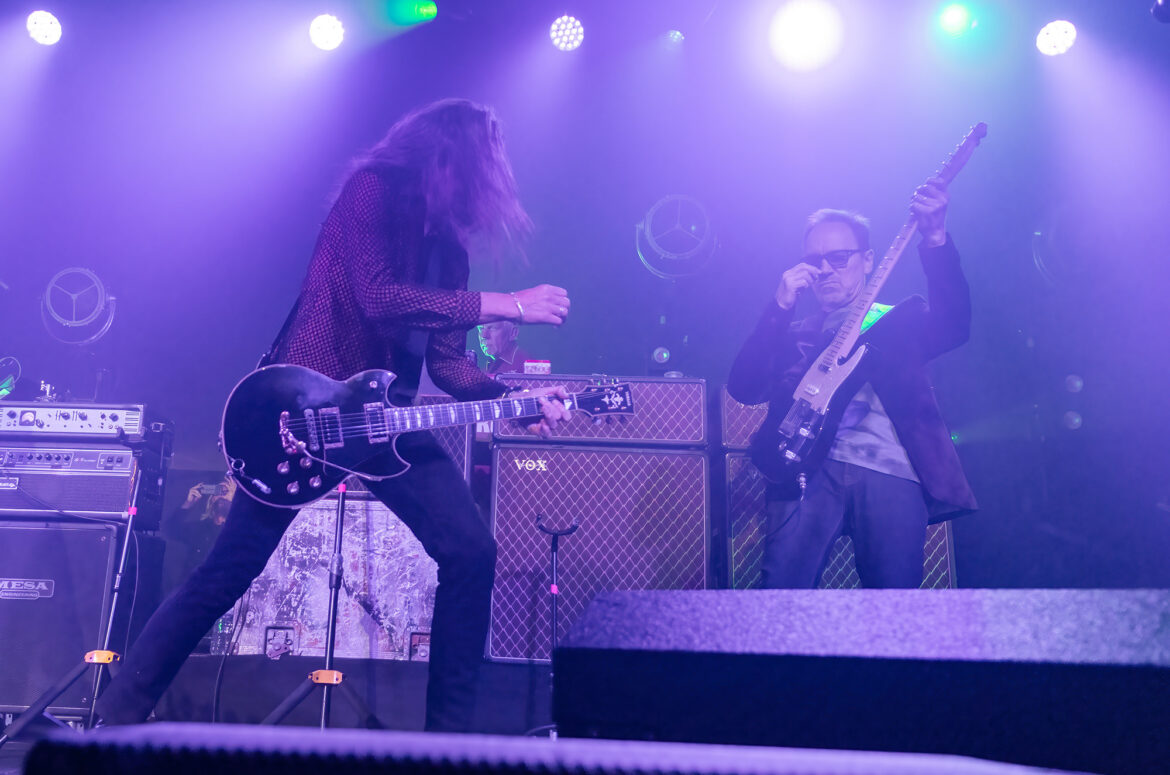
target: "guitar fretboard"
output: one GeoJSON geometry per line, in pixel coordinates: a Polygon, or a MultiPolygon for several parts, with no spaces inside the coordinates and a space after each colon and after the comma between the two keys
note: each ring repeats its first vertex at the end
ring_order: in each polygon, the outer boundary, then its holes
{"type": "MultiPolygon", "coordinates": [[[[434,404],[405,407],[381,408],[386,432],[394,434],[410,431],[529,417],[537,417],[542,414],[541,403],[538,397],[532,396],[516,395],[499,399],[443,404],[434,404]]],[[[564,406],[570,410],[578,409],[578,394],[571,394],[568,399],[561,399],[564,406]]]]}

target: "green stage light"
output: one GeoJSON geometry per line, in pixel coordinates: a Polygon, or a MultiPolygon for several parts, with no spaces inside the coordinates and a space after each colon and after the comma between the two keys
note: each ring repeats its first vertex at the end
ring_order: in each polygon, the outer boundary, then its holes
{"type": "Polygon", "coordinates": [[[433,20],[437,15],[437,4],[432,0],[391,0],[387,5],[387,16],[392,23],[399,26],[409,26],[433,20]]]}

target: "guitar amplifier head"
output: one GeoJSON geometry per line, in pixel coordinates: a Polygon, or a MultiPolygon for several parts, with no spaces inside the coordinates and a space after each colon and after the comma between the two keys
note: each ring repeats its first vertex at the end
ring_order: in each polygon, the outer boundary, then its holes
{"type": "Polygon", "coordinates": [[[579,529],[558,541],[558,638],[563,636],[591,599],[601,591],[663,589],[704,589],[708,578],[708,460],[704,450],[642,450],[561,445],[499,445],[494,449],[493,532],[499,548],[487,656],[493,660],[511,662],[548,661],[551,652],[550,537],[537,528],[538,515],[551,530],[565,529],[578,519],[579,529]]]}
{"type": "MultiPolygon", "coordinates": [[[[734,589],[751,589],[759,586],[763,547],[765,499],[765,480],[745,453],[728,453],[725,460],[728,533],[728,563],[730,587],[734,589]]],[[[956,587],[949,523],[928,525],[924,550],[923,589],[939,589],[956,587]]],[[[853,545],[849,535],[842,535],[834,545],[818,586],[822,589],[853,589],[862,586],[855,565],[853,545]]]]}
{"type": "MultiPolygon", "coordinates": [[[[551,441],[559,442],[645,446],[649,445],[698,446],[707,444],[707,422],[705,381],[698,379],[677,379],[626,377],[616,378],[575,375],[506,375],[499,379],[511,387],[532,388],[564,385],[569,392],[577,392],[591,385],[617,382],[630,383],[634,412],[632,416],[609,418],[596,422],[584,413],[575,413],[570,421],[559,425],[551,441]]],[[[496,440],[528,442],[545,441],[528,433],[520,422],[495,422],[493,434],[496,440]]]]}
{"type": "Polygon", "coordinates": [[[720,391],[720,409],[723,447],[730,450],[741,450],[749,448],[752,434],[761,426],[767,412],[768,404],[748,405],[742,404],[732,398],[724,385],[720,391]]]}

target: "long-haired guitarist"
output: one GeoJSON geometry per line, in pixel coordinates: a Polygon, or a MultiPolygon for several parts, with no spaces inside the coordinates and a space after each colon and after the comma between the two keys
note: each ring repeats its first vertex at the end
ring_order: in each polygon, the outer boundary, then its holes
{"type": "MultiPolygon", "coordinates": [[[[392,404],[409,404],[418,386],[423,360],[437,386],[462,400],[497,398],[508,391],[465,359],[466,332],[475,325],[504,320],[525,324],[562,324],[571,306],[566,290],[544,284],[509,294],[468,292],[468,249],[484,247],[497,255],[526,237],[532,225],[520,203],[497,119],[489,109],[464,100],[444,100],[420,108],[398,121],[379,144],[357,159],[320,232],[301,294],[269,357],[269,362],[299,364],[339,381],[368,369],[385,369],[398,375],[389,390],[392,404]]],[[[369,489],[409,526],[438,565],[425,725],[432,730],[465,731],[471,727],[477,678],[488,626],[496,552],[493,539],[457,469],[428,432],[410,432],[397,438],[397,452],[412,467],[397,478],[368,482],[369,489]]],[[[158,610],[128,654],[123,669],[100,698],[97,711],[106,723],[143,722],[198,640],[261,572],[296,512],[237,496],[220,536],[204,563],[158,610]]],[[[543,417],[529,430],[546,435],[569,414],[556,398],[566,396],[563,387],[544,390],[543,417]]]]}
{"type": "MultiPolygon", "coordinates": [[[[944,226],[948,197],[944,180],[933,177],[915,191],[910,207],[922,238],[920,254],[928,285],[929,304],[917,296],[892,308],[874,304],[861,324],[868,350],[853,379],[841,387],[824,433],[831,434],[831,445],[821,465],[788,481],[771,481],[767,487],[762,586],[769,588],[811,588],[817,585],[836,539],[846,531],[852,537],[858,574],[865,587],[918,587],[923,579],[923,549],[927,524],[975,509],[975,501],[938,408],[926,369],[927,362],[967,341],[970,322],[970,296],[957,251],[944,226]]],[[[784,273],[772,301],[735,360],[728,382],[729,393],[746,405],[769,402],[769,412],[754,443],[753,457],[764,471],[768,456],[779,454],[766,429],[778,427],[792,403],[795,389],[845,319],[874,266],[867,219],[853,212],[821,209],[808,218],[801,260],[784,273]],[[816,312],[794,321],[798,296],[812,295],[816,312]]]]}

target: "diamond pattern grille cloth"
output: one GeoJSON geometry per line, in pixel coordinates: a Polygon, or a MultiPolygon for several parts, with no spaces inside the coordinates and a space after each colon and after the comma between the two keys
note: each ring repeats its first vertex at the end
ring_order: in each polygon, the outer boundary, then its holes
{"type": "Polygon", "coordinates": [[[763,421],[769,404],[749,405],[742,404],[732,399],[724,386],[720,392],[720,406],[723,446],[728,449],[745,449],[749,447],[751,435],[755,432],[763,421]]]}
{"type": "MultiPolygon", "coordinates": [[[[745,455],[730,453],[726,459],[731,587],[735,589],[753,588],[759,585],[763,543],[762,539],[765,481],[745,455]]],[[[955,586],[950,564],[950,536],[948,523],[928,525],[924,553],[924,573],[921,589],[951,588],[955,586]]],[[[851,538],[847,535],[839,538],[834,546],[819,584],[821,589],[844,589],[861,587],[856,569],[851,538]]]]}
{"type": "MultiPolygon", "coordinates": [[[[559,426],[554,435],[555,441],[586,441],[634,444],[659,444],[696,445],[706,443],[705,383],[700,380],[664,380],[621,378],[620,382],[630,382],[634,416],[608,417],[597,423],[583,413],[574,413],[572,420],[559,426]]],[[[509,375],[500,379],[509,386],[527,388],[565,385],[569,392],[577,392],[598,382],[590,377],[559,375],[529,377],[509,375]]],[[[496,423],[495,438],[524,441],[536,440],[521,425],[510,423],[496,423]]]]}
{"type": "Polygon", "coordinates": [[[488,649],[488,658],[504,661],[549,660],[551,631],[550,568],[550,537],[536,529],[536,516],[544,513],[548,527],[562,530],[578,517],[581,526],[574,535],[560,539],[558,564],[559,584],[558,638],[562,638],[597,592],[618,590],[701,589],[707,586],[707,520],[708,476],[704,452],[685,452],[500,445],[496,450],[493,531],[499,546],[488,649]]]}

